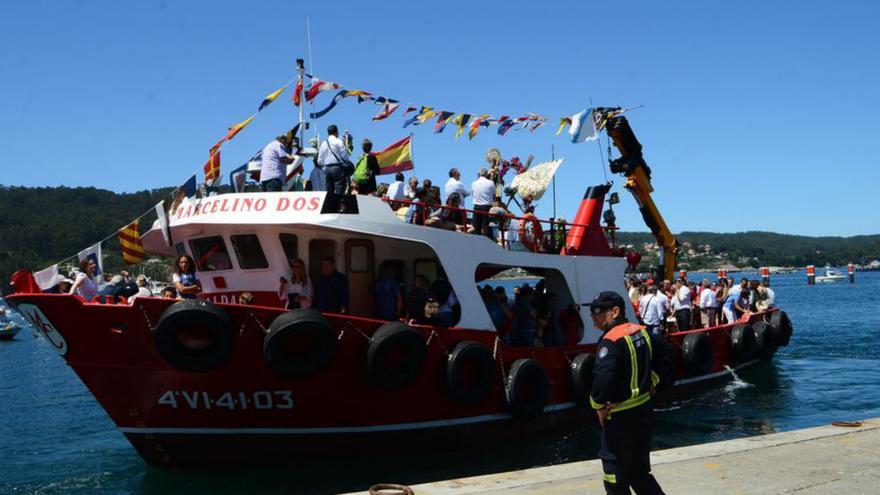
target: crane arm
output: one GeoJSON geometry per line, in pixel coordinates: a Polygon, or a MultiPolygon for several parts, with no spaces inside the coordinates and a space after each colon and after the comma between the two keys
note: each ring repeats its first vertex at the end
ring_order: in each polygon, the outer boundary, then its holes
{"type": "Polygon", "coordinates": [[[624,174],[627,178],[624,188],[633,194],[645,223],[651,231],[661,249],[659,275],[664,279],[672,280],[674,276],[678,244],[665,222],[651,196],[653,189],[650,179],[651,172],[642,155],[642,147],[636,138],[626,118],[619,114],[619,109],[595,109],[611,117],[606,119],[605,128],[621,156],[609,162],[612,173],[624,174]]]}

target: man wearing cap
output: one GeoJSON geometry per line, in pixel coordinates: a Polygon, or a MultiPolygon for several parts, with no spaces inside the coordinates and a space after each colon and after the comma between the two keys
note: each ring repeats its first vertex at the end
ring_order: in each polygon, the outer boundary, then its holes
{"type": "Polygon", "coordinates": [[[674,379],[672,356],[665,338],[649,335],[643,326],[629,323],[626,317],[624,300],[618,293],[608,291],[599,293],[588,305],[594,326],[603,333],[598,345],[590,401],[602,428],[601,445],[599,456],[602,460],[604,475],[604,485],[608,494],[630,493],[630,487],[638,494],[663,494],[662,490],[656,480],[650,473],[650,442],[653,430],[653,395],[656,389],[671,385],[674,379]]]}
{"type": "Polygon", "coordinates": [[[286,165],[295,162],[295,157],[291,155],[290,148],[293,136],[286,134],[275,137],[277,138],[265,146],[261,154],[260,183],[263,191],[272,192],[282,191],[286,180],[286,165]]]}

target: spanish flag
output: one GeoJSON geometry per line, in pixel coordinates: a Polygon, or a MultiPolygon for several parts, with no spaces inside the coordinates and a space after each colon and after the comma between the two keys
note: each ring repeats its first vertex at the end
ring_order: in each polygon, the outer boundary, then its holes
{"type": "Polygon", "coordinates": [[[258,109],[258,112],[261,111],[275,100],[286,88],[288,84],[286,84],[280,88],[267,96],[263,100],[258,109]]]}
{"type": "Polygon", "coordinates": [[[122,252],[123,260],[126,265],[131,265],[141,262],[145,257],[145,253],[139,233],[139,221],[135,220],[127,226],[119,230],[117,236],[121,246],[122,252]]]}
{"type": "Polygon", "coordinates": [[[380,171],[380,175],[391,174],[413,169],[413,165],[411,149],[411,141],[412,135],[390,145],[386,148],[374,154],[379,162],[380,171]]]}

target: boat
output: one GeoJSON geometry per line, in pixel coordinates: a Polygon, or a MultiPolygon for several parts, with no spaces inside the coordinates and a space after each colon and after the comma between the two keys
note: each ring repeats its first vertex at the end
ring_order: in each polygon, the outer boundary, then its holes
{"type": "Polygon", "coordinates": [[[829,283],[838,282],[846,280],[846,276],[828,264],[825,267],[825,274],[814,277],[817,283],[829,283]]]}
{"type": "Polygon", "coordinates": [[[0,340],[12,340],[17,335],[21,328],[19,324],[7,317],[7,311],[5,307],[0,306],[0,340]]]}
{"type": "MultiPolygon", "coordinates": [[[[542,280],[544,289],[554,294],[553,312],[588,303],[601,291],[611,290],[625,295],[624,274],[628,267],[625,253],[608,241],[611,226],[601,224],[603,205],[611,184],[588,186],[575,220],[563,226],[531,215],[510,216],[510,225],[528,240],[526,248],[491,238],[403,222],[383,198],[368,196],[339,197],[322,191],[239,192],[184,199],[170,211],[167,229],[158,221],[141,237],[146,253],[173,258],[184,252],[194,259],[203,290],[195,300],[137,298],[131,303],[107,297],[86,301],[75,295],[41,293],[33,288],[28,271],[19,271],[12,281],[16,292],[6,298],[37,329],[78,376],[144,460],[154,466],[283,459],[335,459],[344,452],[377,455],[418,446],[427,450],[455,449],[503,438],[520,438],[559,429],[570,431],[596,421],[588,402],[595,348],[601,334],[588,323],[572,344],[513,347],[497,332],[478,291],[497,274],[515,268],[542,280]],[[450,325],[379,319],[370,308],[370,287],[387,267],[406,288],[419,276],[446,281],[460,302],[450,325]],[[296,257],[303,259],[313,281],[320,277],[322,260],[331,260],[347,278],[351,301],[345,311],[285,310],[278,296],[279,277],[296,257]],[[540,224],[563,229],[564,245],[555,245],[541,234],[540,224]]],[[[777,348],[788,344],[793,326],[784,311],[773,308],[724,325],[670,333],[666,336],[676,350],[676,390],[684,392],[692,385],[731,376],[729,371],[771,359],[777,348]]],[[[614,160],[611,168],[639,184],[647,184],[649,175],[623,115],[609,116],[605,126],[630,163],[614,160]]],[[[662,269],[673,274],[676,242],[662,223],[659,235],[667,248],[662,269]]],[[[663,222],[648,195],[650,187],[635,189],[644,216],[663,222]]],[[[634,310],[628,307],[626,317],[636,322],[634,310]]]]}

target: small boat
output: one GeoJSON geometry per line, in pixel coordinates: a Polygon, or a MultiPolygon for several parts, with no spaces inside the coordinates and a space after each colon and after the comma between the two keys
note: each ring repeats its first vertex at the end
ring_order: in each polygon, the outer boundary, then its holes
{"type": "Polygon", "coordinates": [[[17,335],[21,328],[19,324],[13,321],[0,317],[0,340],[11,340],[17,335]]]}
{"type": "Polygon", "coordinates": [[[845,280],[846,276],[840,272],[829,265],[826,265],[825,270],[825,274],[823,275],[816,276],[816,283],[824,283],[839,282],[845,280]]]}

